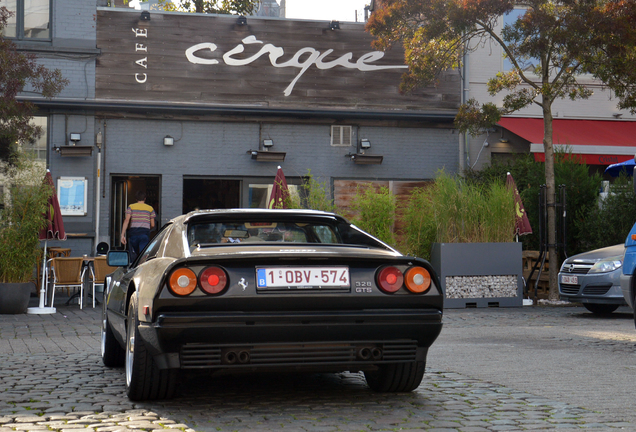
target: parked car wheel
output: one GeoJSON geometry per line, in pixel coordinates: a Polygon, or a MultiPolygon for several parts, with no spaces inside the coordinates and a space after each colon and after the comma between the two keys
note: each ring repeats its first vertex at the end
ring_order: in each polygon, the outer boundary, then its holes
{"type": "Polygon", "coordinates": [[[148,352],[139,334],[137,315],[137,296],[133,294],[129,302],[126,351],[125,356],[126,378],[126,390],[128,398],[134,401],[160,399],[167,399],[173,396],[176,384],[176,371],[169,369],[159,369],[148,352]]]}
{"type": "Polygon", "coordinates": [[[372,390],[380,392],[408,392],[412,391],[418,387],[422,381],[425,369],[425,362],[420,361],[416,362],[381,365],[377,371],[365,372],[365,376],[367,383],[372,390]]]}
{"type": "Polygon", "coordinates": [[[610,314],[616,310],[620,305],[606,304],[583,303],[584,307],[589,311],[595,314],[602,315],[610,314]]]}
{"type": "Polygon", "coordinates": [[[125,355],[124,349],[120,345],[115,338],[115,337],[108,321],[106,310],[106,302],[103,302],[101,333],[101,353],[103,364],[108,367],[121,367],[124,365],[125,355]]]}

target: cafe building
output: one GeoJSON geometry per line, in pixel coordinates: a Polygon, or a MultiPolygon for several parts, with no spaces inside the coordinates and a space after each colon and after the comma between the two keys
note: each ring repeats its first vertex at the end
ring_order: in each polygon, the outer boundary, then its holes
{"type": "Polygon", "coordinates": [[[57,186],[69,240],[64,244],[78,254],[92,254],[99,241],[120,248],[119,236],[126,206],[133,201],[136,190],[147,192],[147,202],[156,209],[158,227],[182,213],[199,208],[264,207],[279,165],[293,188],[309,174],[328,187],[337,205],[346,207],[358,184],[372,182],[401,195],[431,179],[442,169],[449,173],[457,173],[461,140],[452,123],[460,102],[460,80],[458,72],[449,72],[435,85],[407,95],[399,93],[400,79],[406,68],[400,47],[382,53],[373,49],[363,23],[354,23],[142,11],[127,8],[97,7],[92,15],[79,0],[55,2],[87,11],[72,15],[83,31],[55,38],[71,30],[53,20],[53,37],[42,63],[61,69],[71,84],[54,100],[35,99],[46,125],[46,160],[57,186]]]}

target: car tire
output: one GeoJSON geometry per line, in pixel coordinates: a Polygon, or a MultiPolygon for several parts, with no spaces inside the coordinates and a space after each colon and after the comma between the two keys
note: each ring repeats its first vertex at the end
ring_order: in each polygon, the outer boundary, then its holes
{"type": "Polygon", "coordinates": [[[595,314],[600,315],[606,315],[611,313],[618,309],[619,305],[606,304],[602,304],[584,303],[584,307],[589,311],[595,314]]]}
{"type": "Polygon", "coordinates": [[[124,366],[125,358],[125,351],[117,341],[110,326],[106,310],[106,301],[103,304],[101,330],[101,355],[103,364],[108,367],[120,367],[124,366]]]}
{"type": "Polygon", "coordinates": [[[425,362],[420,361],[416,362],[381,365],[377,371],[364,372],[368,386],[373,390],[379,392],[408,392],[412,391],[418,387],[422,381],[425,370],[425,362]]]}
{"type": "Polygon", "coordinates": [[[139,329],[139,323],[137,319],[137,297],[134,293],[129,302],[125,356],[126,380],[126,391],[128,398],[132,401],[167,399],[171,398],[174,394],[176,383],[177,371],[173,369],[158,369],[152,357],[148,352],[140,336],[139,329]]]}

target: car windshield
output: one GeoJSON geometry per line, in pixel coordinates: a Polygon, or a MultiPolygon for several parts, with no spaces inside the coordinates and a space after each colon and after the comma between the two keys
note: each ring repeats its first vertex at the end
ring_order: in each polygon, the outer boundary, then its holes
{"type": "Polygon", "coordinates": [[[290,222],[252,221],[246,222],[206,222],[193,224],[188,226],[188,239],[190,247],[197,246],[204,246],[233,243],[268,242],[301,243],[343,243],[335,228],[325,224],[290,222]]]}

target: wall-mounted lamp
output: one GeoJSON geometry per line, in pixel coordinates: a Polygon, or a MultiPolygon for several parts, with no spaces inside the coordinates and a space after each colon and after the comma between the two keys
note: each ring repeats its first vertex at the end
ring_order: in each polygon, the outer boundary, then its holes
{"type": "Polygon", "coordinates": [[[266,162],[281,162],[285,160],[286,154],[285,152],[276,152],[261,150],[250,150],[246,153],[250,154],[252,159],[257,161],[266,162]]]}
{"type": "Polygon", "coordinates": [[[52,149],[63,157],[87,157],[92,155],[93,146],[76,146],[65,146],[55,147],[52,149]]]}
{"type": "Polygon", "coordinates": [[[78,143],[77,142],[81,140],[81,134],[77,133],[71,133],[69,139],[69,144],[70,146],[74,146],[78,143]]]}
{"type": "Polygon", "coordinates": [[[174,138],[168,135],[164,137],[163,142],[164,146],[173,146],[174,144],[174,138]]]}
{"type": "Polygon", "coordinates": [[[340,28],[340,26],[339,21],[332,20],[329,24],[329,28],[333,31],[334,30],[339,30],[340,28]]]}
{"type": "Polygon", "coordinates": [[[263,139],[263,147],[266,148],[272,147],[274,145],[273,140],[269,139],[265,139],[264,141],[263,139]]]}
{"type": "Polygon", "coordinates": [[[381,155],[353,154],[352,153],[345,155],[350,157],[352,161],[356,164],[382,164],[383,160],[383,156],[381,155]]]}
{"type": "Polygon", "coordinates": [[[357,148],[357,152],[347,154],[355,164],[381,164],[383,161],[383,155],[371,155],[365,154],[365,150],[371,149],[371,144],[369,139],[364,138],[359,141],[357,148]]]}
{"type": "Polygon", "coordinates": [[[237,24],[241,26],[247,25],[247,18],[244,16],[242,15],[237,18],[237,24]]]}
{"type": "Polygon", "coordinates": [[[141,13],[140,20],[143,21],[150,21],[150,13],[147,11],[142,11],[141,13]]]}

